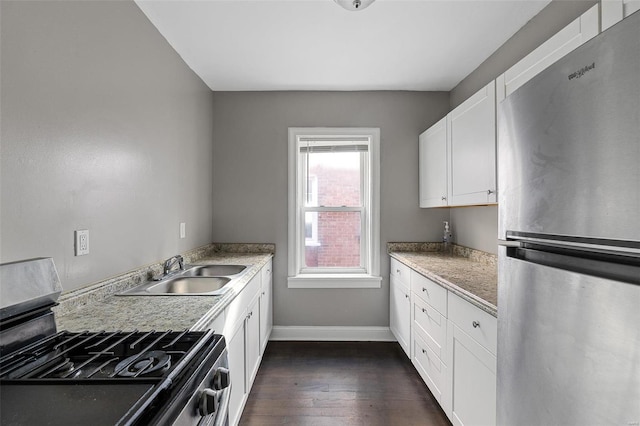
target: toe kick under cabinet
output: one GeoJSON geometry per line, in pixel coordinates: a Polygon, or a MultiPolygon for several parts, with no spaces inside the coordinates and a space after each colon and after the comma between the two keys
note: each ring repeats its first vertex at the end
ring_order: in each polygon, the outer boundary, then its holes
{"type": "MultiPolygon", "coordinates": [[[[496,425],[496,373],[497,319],[445,288],[395,259],[392,259],[392,278],[397,286],[398,275],[404,273],[404,282],[409,281],[410,293],[408,298],[410,306],[409,349],[408,355],[419,374],[446,414],[454,425],[496,425]]],[[[396,318],[391,321],[397,324],[399,318],[407,315],[399,311],[403,305],[396,302],[391,314],[396,318]]],[[[402,337],[403,333],[397,337],[403,347],[402,337]]],[[[398,325],[391,328],[398,331],[398,325]]]]}

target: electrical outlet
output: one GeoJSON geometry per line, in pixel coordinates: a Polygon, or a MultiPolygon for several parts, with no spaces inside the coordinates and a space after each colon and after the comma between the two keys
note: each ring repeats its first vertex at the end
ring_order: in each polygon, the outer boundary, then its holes
{"type": "Polygon", "coordinates": [[[186,223],[182,222],[180,224],[180,238],[182,239],[186,238],[186,223]]]}
{"type": "Polygon", "coordinates": [[[89,254],[89,230],[75,230],[75,255],[78,256],[85,255],[89,254]]]}

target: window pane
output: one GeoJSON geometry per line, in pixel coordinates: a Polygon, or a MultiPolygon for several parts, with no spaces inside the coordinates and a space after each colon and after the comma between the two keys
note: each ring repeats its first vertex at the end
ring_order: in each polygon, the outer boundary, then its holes
{"type": "Polygon", "coordinates": [[[305,242],[307,245],[312,244],[317,244],[317,239],[318,217],[318,212],[305,212],[305,242]]]}
{"type": "Polygon", "coordinates": [[[360,158],[363,154],[356,152],[312,152],[308,154],[308,172],[305,205],[310,206],[361,206],[360,158]]]}
{"type": "Polygon", "coordinates": [[[306,267],[315,267],[326,268],[335,267],[348,268],[361,266],[360,251],[361,217],[360,212],[306,212],[310,222],[317,221],[317,240],[313,242],[307,240],[305,247],[305,261],[306,267]]]}

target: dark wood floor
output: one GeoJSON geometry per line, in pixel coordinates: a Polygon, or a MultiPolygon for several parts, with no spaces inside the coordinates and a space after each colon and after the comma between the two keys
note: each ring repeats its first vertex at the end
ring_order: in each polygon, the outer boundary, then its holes
{"type": "Polygon", "coordinates": [[[449,421],[398,344],[385,342],[269,342],[240,422],[242,426],[296,425],[331,426],[347,425],[374,426],[450,425],[449,421]]]}

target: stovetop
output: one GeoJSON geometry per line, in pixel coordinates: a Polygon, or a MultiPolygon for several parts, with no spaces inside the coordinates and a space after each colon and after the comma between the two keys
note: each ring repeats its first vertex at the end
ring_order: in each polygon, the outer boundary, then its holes
{"type": "Polygon", "coordinates": [[[8,353],[0,354],[0,384],[1,423],[9,425],[39,424],[62,425],[68,424],[127,425],[155,424],[154,416],[185,403],[175,401],[186,398],[224,349],[223,337],[212,332],[175,331],[145,332],[59,332],[8,353]],[[190,389],[184,397],[182,389],[190,389]]]}
{"type": "Polygon", "coordinates": [[[4,383],[8,381],[57,380],[93,380],[150,379],[167,377],[177,368],[190,352],[200,344],[205,332],[175,332],[170,330],[161,332],[84,332],[80,333],[60,332],[9,354],[2,354],[0,361],[0,378],[4,383]]]}

